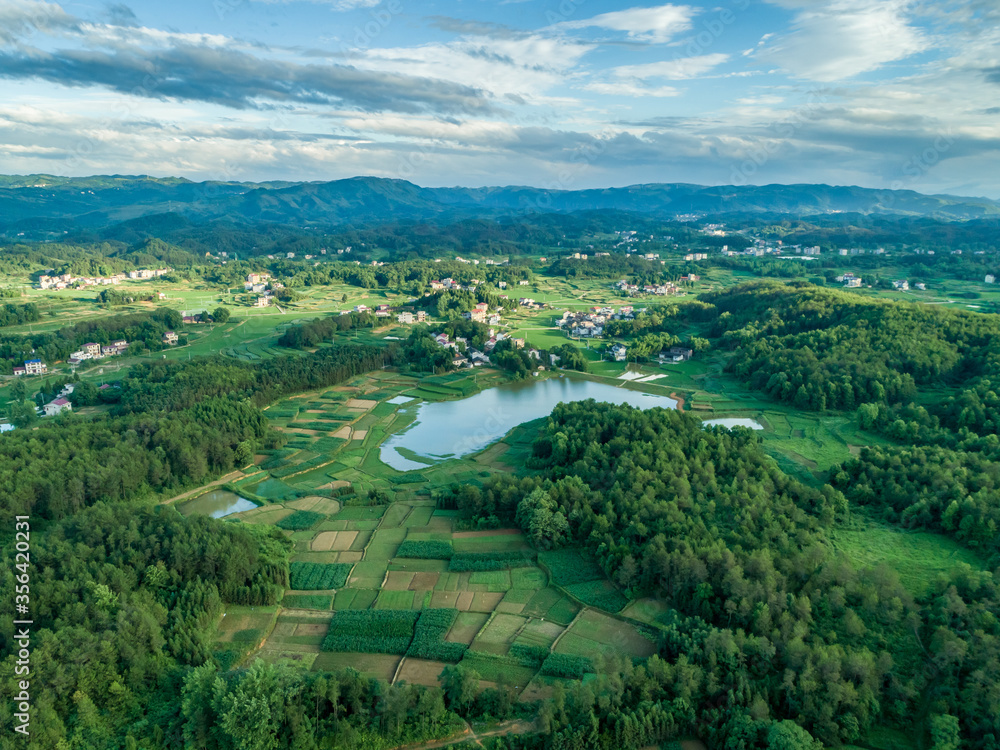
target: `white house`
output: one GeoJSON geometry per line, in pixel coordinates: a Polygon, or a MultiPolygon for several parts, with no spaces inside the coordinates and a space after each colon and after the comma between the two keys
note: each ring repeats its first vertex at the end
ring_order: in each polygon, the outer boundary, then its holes
{"type": "Polygon", "coordinates": [[[24,364],[24,375],[41,375],[47,373],[47,365],[39,359],[34,359],[32,360],[26,360],[24,364]]]}
{"type": "Polygon", "coordinates": [[[72,405],[66,398],[58,398],[44,405],[44,412],[46,416],[55,416],[65,410],[72,410],[72,405]]]}

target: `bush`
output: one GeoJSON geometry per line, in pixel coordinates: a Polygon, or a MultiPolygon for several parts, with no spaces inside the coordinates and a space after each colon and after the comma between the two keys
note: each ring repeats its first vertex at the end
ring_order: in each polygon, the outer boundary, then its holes
{"type": "Polygon", "coordinates": [[[337,612],[331,620],[330,627],[321,647],[323,651],[403,654],[407,652],[414,635],[414,627],[420,613],[406,610],[350,610],[337,612]]]}
{"type": "Polygon", "coordinates": [[[406,540],[397,548],[396,557],[407,558],[432,559],[446,560],[453,558],[454,552],[451,542],[441,541],[416,541],[406,540]]]}
{"type": "Polygon", "coordinates": [[[593,672],[593,666],[590,658],[574,655],[553,653],[546,658],[541,668],[541,674],[551,676],[572,679],[580,679],[588,672],[593,672]]]}
{"type": "Polygon", "coordinates": [[[535,566],[534,553],[527,551],[514,551],[512,552],[456,553],[452,556],[449,566],[449,570],[458,572],[479,571],[489,571],[504,570],[513,568],[535,566]]]}
{"type": "Polygon", "coordinates": [[[310,528],[325,517],[325,515],[311,511],[297,511],[292,514],[280,520],[275,524],[280,528],[286,530],[304,530],[310,528]]]}
{"type": "Polygon", "coordinates": [[[302,562],[291,562],[290,567],[290,588],[294,590],[314,590],[337,589],[346,586],[349,574],[353,565],[345,563],[338,563],[326,564],[302,562]]]}

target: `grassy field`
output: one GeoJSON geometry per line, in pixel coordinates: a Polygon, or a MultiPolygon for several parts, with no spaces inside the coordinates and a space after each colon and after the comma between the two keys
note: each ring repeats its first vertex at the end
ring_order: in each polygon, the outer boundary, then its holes
{"type": "Polygon", "coordinates": [[[848,558],[858,569],[873,568],[883,564],[895,572],[904,586],[916,596],[922,596],[931,589],[937,576],[964,564],[978,570],[985,569],[985,563],[976,554],[945,536],[928,532],[908,531],[856,518],[850,525],[836,529],[831,535],[833,547],[848,558]]]}

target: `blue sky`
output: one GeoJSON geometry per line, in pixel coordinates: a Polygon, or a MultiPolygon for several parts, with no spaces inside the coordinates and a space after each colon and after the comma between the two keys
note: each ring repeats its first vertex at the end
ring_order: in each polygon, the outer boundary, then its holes
{"type": "Polygon", "coordinates": [[[821,182],[1000,197],[1000,4],[992,0],[730,0],[666,4],[593,0],[440,0],[180,0],[113,4],[0,0],[0,172],[75,175],[102,173],[170,175],[219,180],[334,179],[362,174],[408,179],[422,185],[526,184],[571,189],[654,182],[733,184],[821,182]]]}

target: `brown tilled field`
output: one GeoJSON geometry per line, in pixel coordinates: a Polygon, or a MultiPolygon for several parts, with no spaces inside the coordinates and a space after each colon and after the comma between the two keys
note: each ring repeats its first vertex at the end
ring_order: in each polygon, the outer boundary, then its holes
{"type": "Polygon", "coordinates": [[[429,686],[435,686],[439,684],[438,677],[445,667],[451,666],[444,662],[426,660],[422,659],[406,658],[399,672],[398,681],[404,680],[408,683],[429,686]]]}

